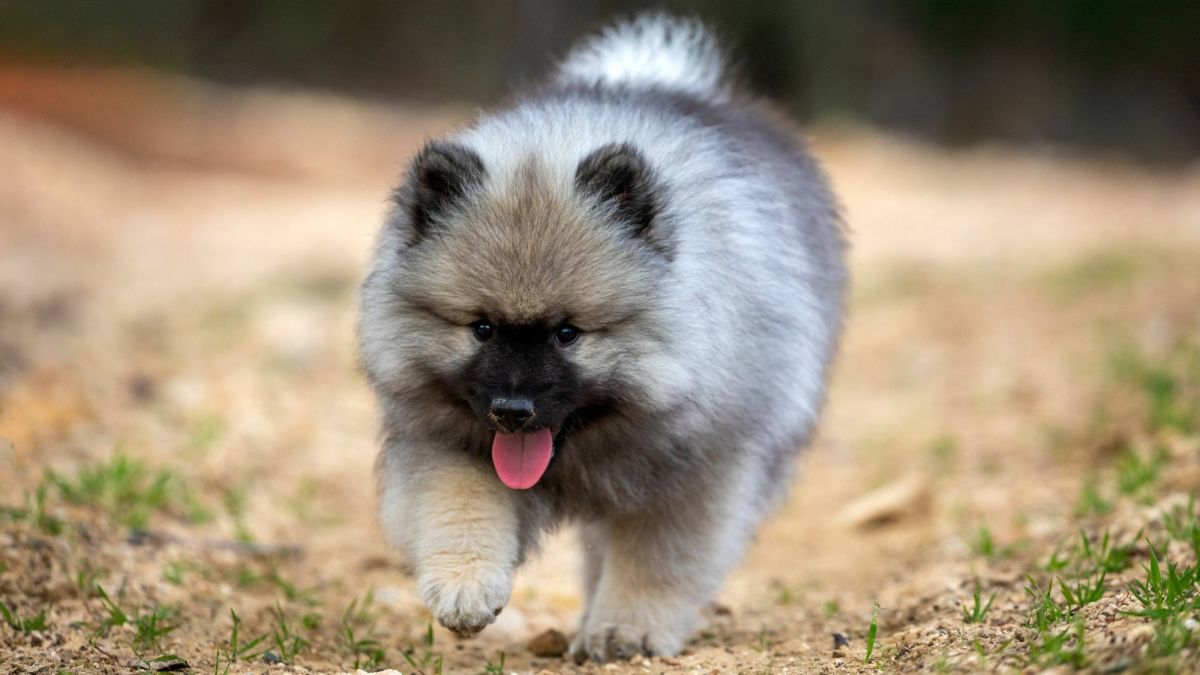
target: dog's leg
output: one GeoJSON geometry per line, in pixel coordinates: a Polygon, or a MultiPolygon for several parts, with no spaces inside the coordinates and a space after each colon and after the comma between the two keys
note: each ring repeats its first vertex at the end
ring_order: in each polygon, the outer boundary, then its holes
{"type": "Polygon", "coordinates": [[[606,523],[589,522],[582,526],[580,532],[580,542],[582,550],[583,566],[583,579],[584,613],[580,620],[580,630],[575,642],[571,648],[572,653],[578,653],[582,648],[581,641],[585,633],[583,627],[587,625],[588,615],[603,568],[604,557],[607,548],[606,523]]]}
{"type": "Polygon", "coordinates": [[[492,622],[509,599],[515,567],[520,557],[518,511],[514,497],[486,466],[449,453],[403,453],[389,447],[381,457],[378,468],[381,487],[381,523],[389,542],[405,551],[416,574],[420,596],[440,624],[461,635],[473,635],[492,622]]]}
{"type": "Polygon", "coordinates": [[[586,523],[581,529],[580,535],[583,558],[583,586],[585,601],[589,603],[598,584],[603,567],[603,559],[607,545],[606,526],[598,523],[586,523]]]}
{"type": "Polygon", "coordinates": [[[713,597],[731,566],[740,559],[761,516],[755,494],[741,481],[731,481],[708,492],[703,501],[662,505],[641,514],[610,519],[603,524],[606,547],[602,555],[602,568],[587,607],[583,626],[571,649],[577,663],[589,658],[599,661],[627,658],[635,654],[670,655],[678,652],[697,625],[701,608],[713,597]]]}

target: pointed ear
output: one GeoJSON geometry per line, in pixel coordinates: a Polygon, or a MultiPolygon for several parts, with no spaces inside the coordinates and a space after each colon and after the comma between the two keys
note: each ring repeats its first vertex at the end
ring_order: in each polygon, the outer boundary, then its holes
{"type": "Polygon", "coordinates": [[[412,230],[410,244],[418,242],[427,235],[446,211],[465,197],[469,191],[483,183],[486,173],[482,160],[476,152],[460,144],[435,141],[429,143],[417,154],[410,168],[407,181],[395,192],[394,201],[408,217],[412,230]]]}
{"type": "Polygon", "coordinates": [[[646,238],[657,213],[657,208],[654,177],[651,169],[641,153],[629,143],[612,143],[603,146],[590,153],[578,165],[575,178],[576,189],[611,205],[618,217],[628,225],[633,236],[646,238]]]}

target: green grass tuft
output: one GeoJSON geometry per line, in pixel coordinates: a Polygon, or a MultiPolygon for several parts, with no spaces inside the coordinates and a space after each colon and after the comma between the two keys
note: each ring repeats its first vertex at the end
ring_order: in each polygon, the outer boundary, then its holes
{"type": "MultiPolygon", "coordinates": [[[[96,635],[100,636],[107,635],[110,628],[129,624],[129,618],[118,602],[113,600],[103,588],[98,583],[95,587],[95,591],[107,616],[101,620],[97,628],[96,635]]],[[[123,596],[124,586],[118,592],[118,600],[123,596]]]]}
{"type": "Polygon", "coordinates": [[[1073,620],[1068,626],[1060,630],[1040,631],[1038,636],[1031,646],[1031,658],[1032,662],[1045,667],[1064,665],[1077,669],[1083,668],[1087,663],[1085,647],[1085,626],[1081,620],[1073,620]]]}
{"type": "Polygon", "coordinates": [[[288,619],[277,601],[272,611],[273,624],[271,634],[271,639],[276,648],[276,652],[282,662],[291,664],[298,654],[309,645],[309,641],[299,634],[298,630],[288,619]]]}
{"type": "Polygon", "coordinates": [[[871,618],[866,637],[866,654],[864,659],[864,663],[869,663],[872,657],[874,651],[877,634],[877,618],[878,602],[874,602],[873,606],[871,618]]]}
{"type": "Polygon", "coordinates": [[[100,508],[116,523],[134,530],[146,530],[153,514],[165,513],[183,518],[191,522],[203,522],[211,516],[198,502],[181,479],[167,471],[152,471],[141,461],[119,454],[110,461],[81,467],[72,479],[49,471],[46,480],[56,487],[62,498],[73,504],[100,508]]]}
{"type": "Polygon", "coordinates": [[[1079,499],[1076,505],[1075,514],[1080,517],[1099,516],[1107,515],[1113,508],[1113,502],[1103,497],[1100,492],[1097,479],[1093,476],[1084,482],[1079,499]]]}
{"type": "Polygon", "coordinates": [[[32,493],[25,496],[25,507],[0,507],[0,515],[11,521],[26,523],[52,536],[59,536],[64,532],[65,524],[60,520],[48,514],[46,510],[48,481],[43,481],[32,493]]]}
{"type": "Polygon", "coordinates": [[[1164,575],[1159,557],[1151,545],[1148,553],[1150,562],[1145,566],[1145,580],[1133,580],[1128,587],[1131,595],[1142,605],[1142,609],[1129,614],[1159,621],[1168,620],[1200,609],[1200,576],[1195,565],[1186,565],[1169,562],[1164,575]]]}
{"type": "Polygon", "coordinates": [[[134,651],[139,654],[146,651],[161,652],[161,641],[164,637],[178,628],[178,624],[169,623],[170,619],[177,614],[176,610],[155,605],[149,612],[138,612],[133,619],[133,624],[135,628],[134,651]]]}
{"type": "Polygon", "coordinates": [[[977,555],[987,557],[993,557],[996,553],[996,545],[989,528],[985,526],[980,526],[974,539],[971,544],[972,551],[977,555]]]}
{"type": "Polygon", "coordinates": [[[1200,513],[1197,509],[1196,495],[1189,495],[1186,507],[1177,506],[1173,508],[1163,516],[1164,527],[1171,538],[1184,542],[1189,545],[1195,558],[1200,561],[1200,513]]]}
{"type": "Polygon", "coordinates": [[[431,622],[429,623],[423,641],[423,649],[419,656],[415,648],[409,647],[402,654],[408,664],[420,675],[441,675],[443,671],[443,656],[434,650],[434,634],[431,622]]]}
{"type": "Polygon", "coordinates": [[[494,662],[490,659],[487,660],[482,675],[502,675],[504,672],[504,668],[506,657],[505,651],[500,651],[496,662],[494,662]]]}
{"type": "Polygon", "coordinates": [[[1140,497],[1145,501],[1150,499],[1149,491],[1153,489],[1166,462],[1165,453],[1159,450],[1151,458],[1144,458],[1132,451],[1128,451],[1119,458],[1116,464],[1117,479],[1117,487],[1120,494],[1133,497],[1140,497]]]}
{"type": "Polygon", "coordinates": [[[973,606],[963,605],[962,610],[964,622],[968,624],[977,623],[982,623],[990,610],[996,595],[994,592],[985,603],[983,603],[980,583],[977,577],[974,584],[973,599],[973,606]]]}
{"type": "Polygon", "coordinates": [[[0,615],[5,623],[14,630],[26,633],[36,631],[46,630],[47,625],[47,621],[44,609],[35,616],[24,618],[20,617],[16,609],[8,606],[6,603],[0,602],[0,615]]]}
{"type": "Polygon", "coordinates": [[[231,607],[230,612],[232,623],[229,638],[224,646],[217,648],[214,657],[214,675],[227,675],[232,664],[242,661],[250,661],[263,655],[267,651],[261,648],[262,643],[266,640],[267,635],[261,635],[248,641],[244,641],[241,634],[241,628],[242,620],[231,607]],[[224,660],[224,668],[221,667],[224,660]]]}
{"type": "Polygon", "coordinates": [[[1010,558],[1018,551],[1018,543],[1002,546],[998,545],[991,531],[987,526],[983,525],[978,528],[974,537],[969,543],[972,552],[979,556],[989,558],[1010,558]]]}
{"type": "MultiPolygon", "coordinates": [[[[376,617],[373,610],[374,597],[372,591],[368,591],[361,602],[355,597],[342,614],[339,633],[339,642],[343,650],[353,659],[353,670],[363,669],[371,671],[384,669],[385,652],[380,642],[375,636],[376,617]]],[[[432,625],[429,629],[429,645],[432,646],[432,625]]],[[[440,673],[440,656],[438,663],[440,673]]]]}
{"type": "Polygon", "coordinates": [[[1132,345],[1117,349],[1112,358],[1112,369],[1118,380],[1133,385],[1139,389],[1146,402],[1146,427],[1152,432],[1170,429],[1186,434],[1200,433],[1200,344],[1182,340],[1163,355],[1150,356],[1132,345]]]}

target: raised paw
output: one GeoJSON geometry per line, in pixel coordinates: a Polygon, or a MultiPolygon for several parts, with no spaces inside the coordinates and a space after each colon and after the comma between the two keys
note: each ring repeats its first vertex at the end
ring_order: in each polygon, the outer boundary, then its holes
{"type": "Polygon", "coordinates": [[[461,637],[471,637],[494,621],[508,601],[512,588],[512,573],[505,568],[477,559],[440,561],[419,572],[418,584],[421,596],[430,611],[440,624],[461,637]]]}
{"type": "Polygon", "coordinates": [[[639,654],[647,656],[670,655],[677,653],[682,646],[682,638],[671,631],[659,628],[628,623],[599,623],[583,628],[571,646],[570,653],[576,664],[581,664],[588,659],[598,662],[625,660],[639,654]]]}

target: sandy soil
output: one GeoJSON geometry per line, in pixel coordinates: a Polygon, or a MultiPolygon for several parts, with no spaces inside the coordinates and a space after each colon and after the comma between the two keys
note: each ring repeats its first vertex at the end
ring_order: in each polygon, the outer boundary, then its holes
{"type": "MultiPolygon", "coordinates": [[[[238,613],[243,640],[271,631],[276,604],[307,643],[289,665],[241,660],[229,672],[340,672],[356,665],[343,625],[379,643],[383,665],[411,672],[427,651],[442,657],[445,672],[481,672],[505,653],[504,672],[809,672],[1035,670],[1026,575],[1084,531],[1125,537],[1162,528],[1162,513],[1200,490],[1200,437],[1147,428],[1141,395],[1112,376],[1112,355],[1127,348],[1157,356],[1200,333],[1200,168],[1164,173],[1107,160],[1063,157],[1000,146],[951,153],[853,127],[812,129],[813,142],[842,196],[853,235],[856,294],[821,436],[807,454],[791,501],[767,526],[712,608],[710,625],[677,657],[575,667],[555,657],[534,657],[524,645],[544,629],[572,632],[580,608],[573,534],[563,531],[523,573],[498,624],[468,642],[434,628],[432,648],[424,643],[429,619],[400,560],[382,544],[373,516],[374,409],[353,352],[354,290],[390,185],[421,140],[465,118],[465,111],[388,108],[314,93],[227,90],[136,73],[0,69],[0,506],[0,600],[25,618],[45,611],[46,628],[20,632],[0,623],[0,673],[131,672],[135,655],[177,654],[197,672],[212,672],[238,613]],[[51,470],[67,480],[118,455],[170,474],[163,505],[150,509],[145,533],[131,534],[120,496],[75,502],[49,484],[41,522],[22,509],[51,470]],[[1163,448],[1166,465],[1142,497],[1117,497],[1105,515],[1080,515],[1076,505],[1089,479],[1107,494],[1119,476],[1117,448],[1163,448]],[[132,617],[161,607],[174,630],[147,646],[130,623],[101,631],[107,613],[97,583],[132,617]],[[983,623],[965,623],[962,611],[977,583],[995,603],[983,623]],[[878,602],[878,635],[871,662],[864,662],[867,627],[878,602]],[[373,603],[364,616],[344,616],[349,604],[372,591],[373,603]]],[[[1124,590],[1148,552],[1137,544],[1138,565],[1107,579],[1111,593],[1085,609],[1085,670],[1152,669],[1149,621],[1121,613],[1137,606],[1124,590]]]]}

